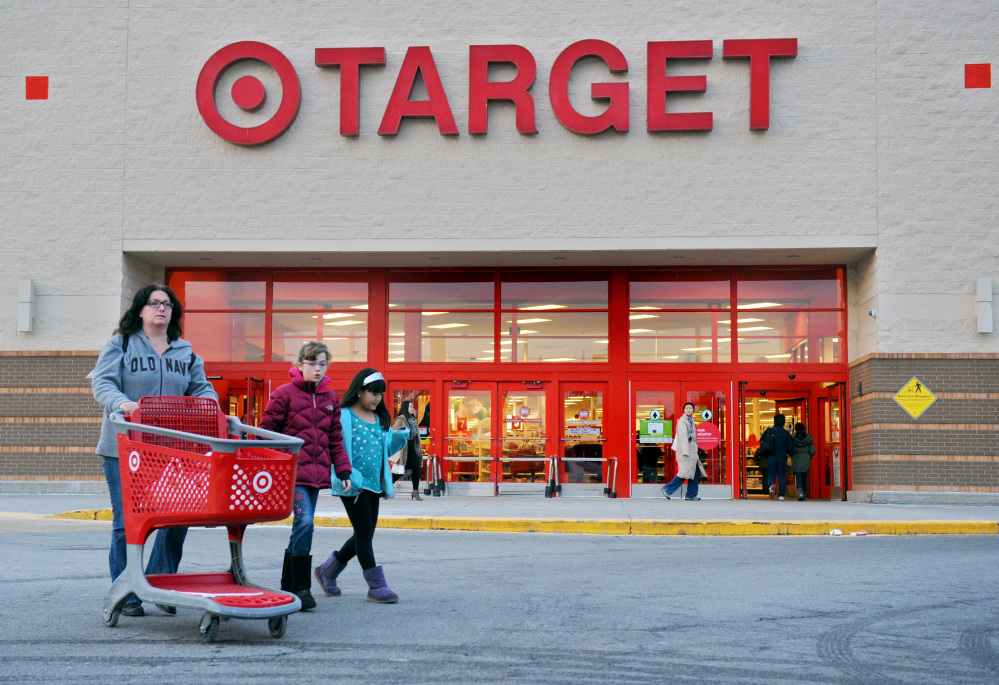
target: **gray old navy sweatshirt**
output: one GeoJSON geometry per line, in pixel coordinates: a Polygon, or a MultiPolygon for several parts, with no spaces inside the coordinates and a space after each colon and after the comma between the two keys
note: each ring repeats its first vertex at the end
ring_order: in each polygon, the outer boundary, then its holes
{"type": "Polygon", "coordinates": [[[174,340],[162,355],[158,354],[142,330],[129,336],[127,350],[123,349],[123,337],[116,333],[106,344],[91,375],[91,384],[94,397],[104,408],[100,437],[96,453],[105,457],[118,457],[116,433],[108,417],[111,412],[119,411],[122,403],[153,395],[206,397],[218,400],[217,394],[206,378],[203,359],[193,354],[190,343],[182,339],[174,340]]]}

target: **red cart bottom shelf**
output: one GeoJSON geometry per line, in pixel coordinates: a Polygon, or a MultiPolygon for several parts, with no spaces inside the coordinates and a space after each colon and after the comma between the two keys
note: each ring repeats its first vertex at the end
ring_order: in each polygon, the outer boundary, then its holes
{"type": "Polygon", "coordinates": [[[280,606],[289,604],[294,600],[291,596],[266,590],[239,585],[234,582],[231,573],[203,573],[199,574],[168,574],[147,576],[147,580],[154,588],[173,591],[204,597],[224,606],[252,608],[263,608],[280,606]]]}

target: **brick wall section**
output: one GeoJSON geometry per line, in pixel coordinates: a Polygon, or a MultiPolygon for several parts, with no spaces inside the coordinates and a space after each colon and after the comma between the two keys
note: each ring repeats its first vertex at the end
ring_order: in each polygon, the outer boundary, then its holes
{"type": "Polygon", "coordinates": [[[94,367],[97,357],[94,352],[12,353],[0,353],[0,479],[98,479],[102,477],[101,460],[93,454],[99,435],[101,410],[90,393],[89,382],[85,377],[94,367]]]}
{"type": "Polygon", "coordinates": [[[851,453],[853,488],[857,490],[922,490],[999,492],[999,355],[886,354],[866,356],[851,365],[851,453]],[[915,420],[891,398],[912,377],[916,377],[939,398],[915,420]]]}

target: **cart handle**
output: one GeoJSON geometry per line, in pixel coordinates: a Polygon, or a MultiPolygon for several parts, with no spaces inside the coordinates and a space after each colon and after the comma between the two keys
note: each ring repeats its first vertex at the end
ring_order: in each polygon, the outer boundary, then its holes
{"type": "MultiPolygon", "coordinates": [[[[110,419],[117,433],[140,432],[210,445],[213,452],[230,453],[239,447],[248,447],[246,439],[221,438],[128,422],[121,412],[112,412],[110,419]]],[[[227,417],[229,434],[242,436],[249,434],[265,439],[261,447],[272,449],[278,448],[287,449],[293,454],[297,454],[305,440],[244,424],[235,417],[227,417]]]]}

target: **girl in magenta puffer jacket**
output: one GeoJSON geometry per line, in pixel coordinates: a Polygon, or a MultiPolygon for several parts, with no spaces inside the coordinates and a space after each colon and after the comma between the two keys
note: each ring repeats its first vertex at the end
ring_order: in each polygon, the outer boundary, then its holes
{"type": "Polygon", "coordinates": [[[292,382],[281,386],[272,393],[265,410],[261,428],[303,439],[305,444],[300,448],[293,508],[293,523],[289,544],[284,554],[281,589],[295,593],[302,601],[302,610],[313,609],[317,605],[311,593],[311,549],[314,527],[314,515],[319,489],[331,487],[331,470],[340,478],[349,482],[351,464],[343,444],[339,399],[325,374],[329,364],[329,350],[322,342],[307,342],[300,350],[297,363],[289,371],[292,382]]]}

